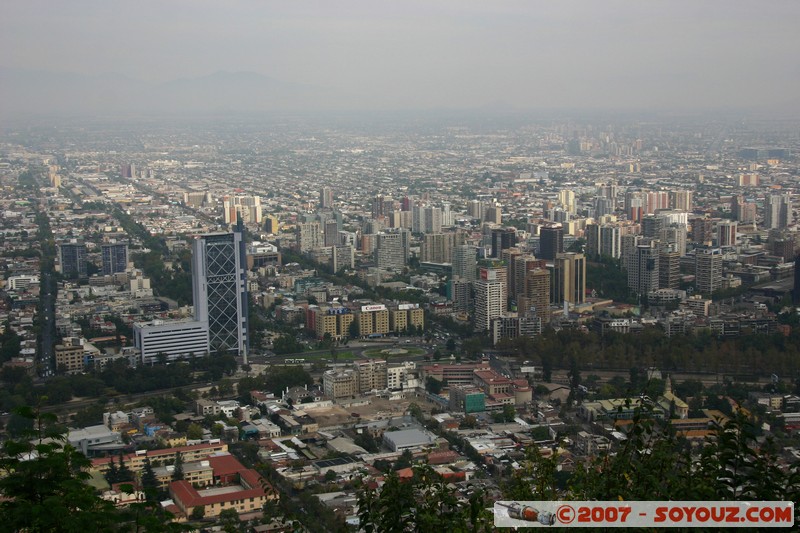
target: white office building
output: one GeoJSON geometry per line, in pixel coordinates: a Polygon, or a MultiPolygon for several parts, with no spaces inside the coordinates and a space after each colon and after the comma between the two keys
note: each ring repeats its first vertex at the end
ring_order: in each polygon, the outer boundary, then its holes
{"type": "Polygon", "coordinates": [[[182,358],[201,357],[207,355],[209,348],[209,331],[208,322],[192,320],[188,321],[168,321],[157,320],[147,323],[135,323],[133,329],[134,345],[140,352],[142,364],[151,364],[159,361],[159,354],[166,356],[167,361],[172,361],[182,358]]]}

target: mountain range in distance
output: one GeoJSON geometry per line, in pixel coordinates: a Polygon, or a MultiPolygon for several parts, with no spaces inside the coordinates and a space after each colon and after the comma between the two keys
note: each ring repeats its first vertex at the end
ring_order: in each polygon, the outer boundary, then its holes
{"type": "Polygon", "coordinates": [[[65,117],[200,116],[249,113],[322,112],[424,111],[425,113],[469,110],[485,113],[511,113],[515,115],[523,111],[552,112],[613,112],[616,116],[630,112],[667,113],[686,111],[691,115],[719,112],[726,114],[750,113],[758,116],[783,120],[800,118],[800,97],[795,96],[787,101],[760,99],[745,107],[706,107],[697,103],[684,110],[656,106],[622,107],[607,104],[595,109],[589,100],[576,109],[551,107],[546,99],[531,98],[529,104],[509,102],[506,94],[487,95],[484,105],[463,107],[452,101],[449,105],[432,107],[397,94],[389,95],[364,87],[361,94],[319,86],[288,82],[250,71],[229,72],[220,71],[204,76],[176,79],[161,83],[150,83],[117,73],[92,74],[0,67],[0,120],[25,119],[32,117],[65,117]]]}
{"type": "Polygon", "coordinates": [[[0,118],[16,118],[28,115],[56,115],[64,116],[168,113],[175,114],[282,111],[306,111],[347,108],[358,103],[357,97],[326,88],[281,81],[255,72],[229,72],[221,71],[205,76],[177,79],[161,83],[149,83],[116,73],[92,75],[73,73],[0,67],[0,118]]]}

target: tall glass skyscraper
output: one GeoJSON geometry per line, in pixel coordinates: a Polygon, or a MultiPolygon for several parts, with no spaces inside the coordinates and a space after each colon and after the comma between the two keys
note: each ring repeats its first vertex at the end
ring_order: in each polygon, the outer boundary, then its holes
{"type": "Polygon", "coordinates": [[[232,353],[246,357],[248,349],[248,334],[247,311],[248,301],[246,277],[246,254],[241,228],[233,232],[202,235],[193,242],[193,291],[195,319],[199,321],[208,321],[210,349],[212,353],[232,353]]]}

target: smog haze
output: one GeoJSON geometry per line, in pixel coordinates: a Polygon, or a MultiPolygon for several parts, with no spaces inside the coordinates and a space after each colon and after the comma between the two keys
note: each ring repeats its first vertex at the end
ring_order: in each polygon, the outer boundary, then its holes
{"type": "Polygon", "coordinates": [[[342,1],[275,2],[186,0],[125,2],[90,0],[63,1],[5,1],[0,19],[0,93],[4,117],[32,113],[121,113],[225,111],[479,109],[679,110],[736,109],[797,110],[800,91],[799,34],[800,2],[704,1],[641,2],[625,1],[494,2],[461,0],[384,2],[346,0],[342,1]]]}

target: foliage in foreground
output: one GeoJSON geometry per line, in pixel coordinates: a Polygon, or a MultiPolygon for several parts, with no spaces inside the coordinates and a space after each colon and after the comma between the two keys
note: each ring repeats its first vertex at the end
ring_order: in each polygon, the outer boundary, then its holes
{"type": "Polygon", "coordinates": [[[183,526],[169,522],[170,515],[163,512],[156,503],[148,502],[132,505],[126,509],[118,509],[111,503],[99,498],[87,482],[90,477],[86,470],[91,463],[82,453],[67,443],[64,428],[56,424],[55,415],[38,412],[29,406],[15,410],[18,416],[30,420],[32,428],[22,433],[19,438],[6,440],[3,444],[0,456],[0,492],[5,498],[0,504],[0,531],[49,532],[67,532],[86,533],[94,531],[144,532],[185,531],[183,526]]]}
{"type": "MultiPolygon", "coordinates": [[[[626,443],[612,452],[606,452],[578,465],[570,477],[559,471],[559,457],[555,453],[546,457],[535,447],[528,448],[525,459],[502,488],[503,499],[523,501],[581,500],[648,501],[656,500],[695,501],[794,501],[796,509],[800,500],[800,464],[795,463],[782,468],[777,457],[777,451],[769,440],[759,444],[756,440],[756,427],[739,412],[728,422],[718,427],[699,452],[693,453],[690,445],[673,431],[668,423],[659,423],[638,415],[629,426],[626,443]]],[[[380,491],[368,487],[359,494],[359,526],[368,533],[437,531],[474,532],[491,531],[492,517],[487,510],[493,503],[479,490],[466,501],[457,499],[440,477],[427,466],[416,467],[412,480],[401,480],[394,471],[388,474],[380,491]]]]}
{"type": "Polygon", "coordinates": [[[767,438],[762,444],[756,440],[757,428],[741,411],[726,423],[718,425],[699,453],[694,453],[688,442],[677,435],[668,423],[661,423],[637,416],[629,427],[626,442],[614,452],[606,452],[576,466],[575,471],[566,483],[559,485],[558,456],[543,457],[536,449],[529,450],[522,467],[514,473],[504,492],[507,498],[521,500],[589,500],[644,501],[663,500],[686,501],[794,501],[796,509],[800,500],[800,464],[796,463],[781,467],[774,444],[767,438]]]}
{"type": "Polygon", "coordinates": [[[414,477],[410,480],[401,480],[395,471],[388,473],[379,492],[367,486],[359,494],[358,500],[360,528],[367,533],[402,532],[424,532],[448,530],[453,532],[492,531],[492,516],[486,509],[489,504],[483,492],[479,490],[474,492],[467,501],[460,501],[452,492],[445,481],[429,466],[419,466],[414,468],[414,477]]]}

